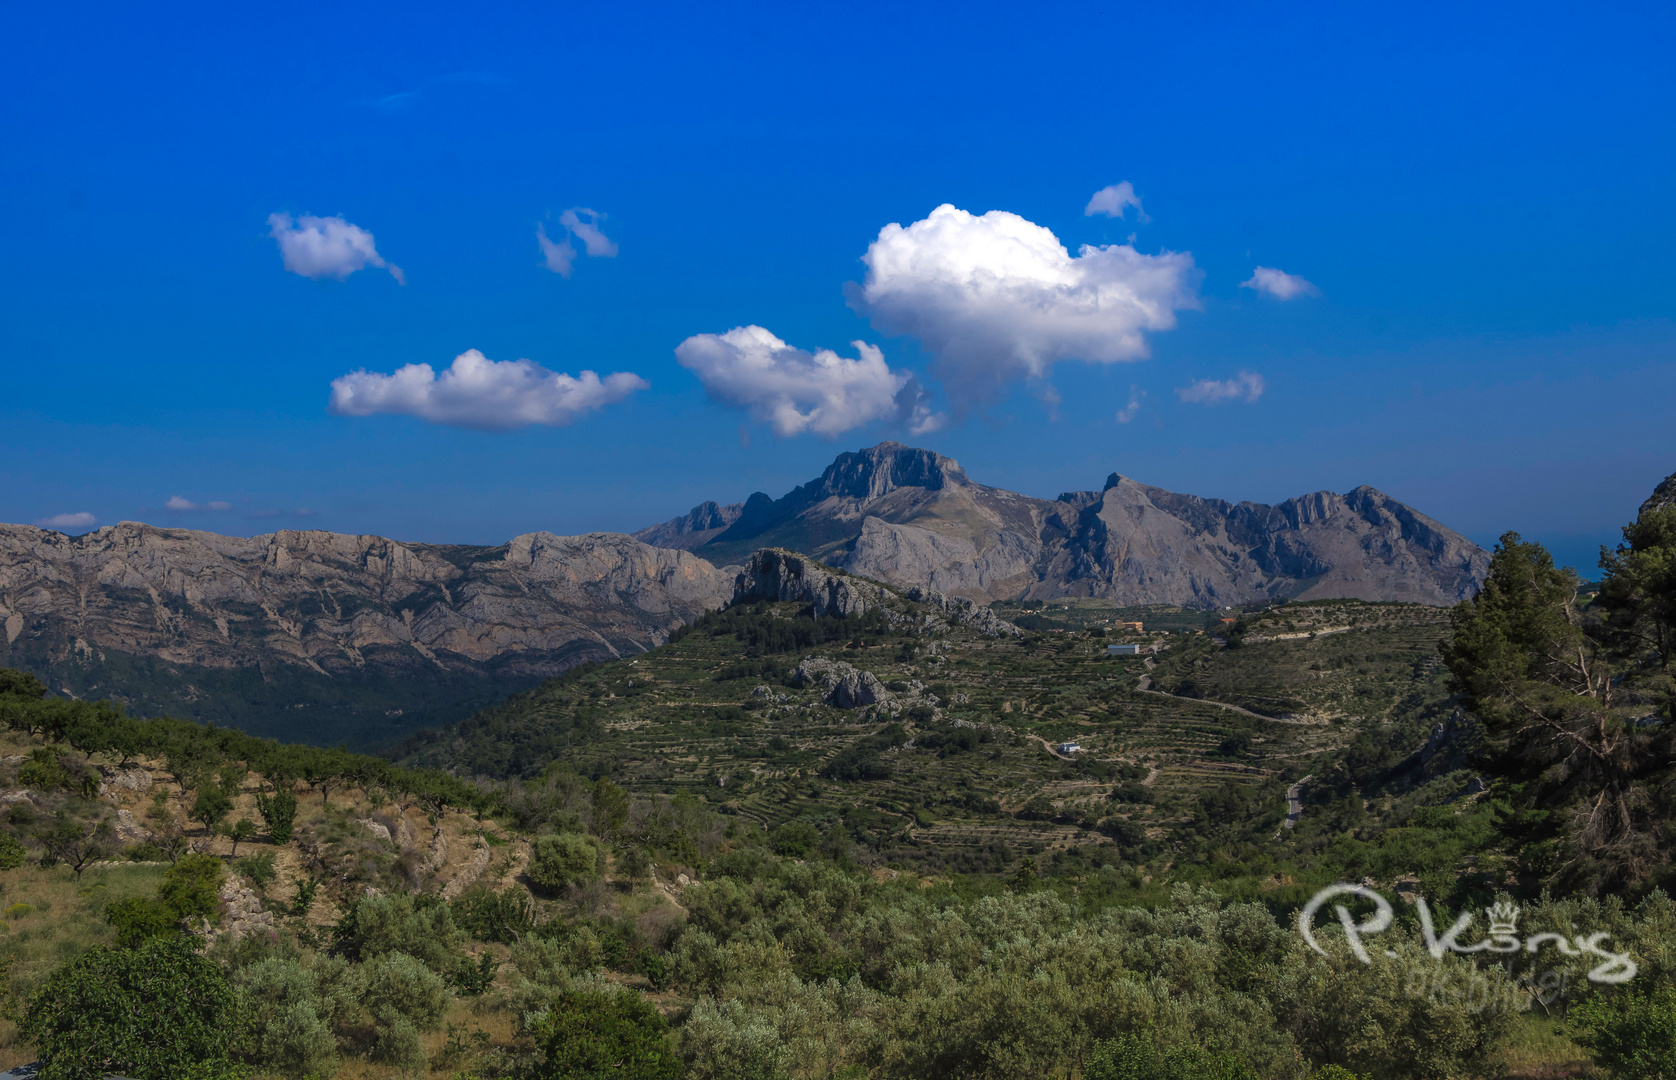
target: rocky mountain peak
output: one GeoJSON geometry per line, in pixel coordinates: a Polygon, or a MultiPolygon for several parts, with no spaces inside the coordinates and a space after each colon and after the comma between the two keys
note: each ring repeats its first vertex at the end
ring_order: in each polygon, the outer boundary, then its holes
{"type": "Polygon", "coordinates": [[[910,447],[893,441],[885,441],[875,446],[858,451],[840,454],[824,472],[817,483],[821,498],[835,496],[865,500],[880,498],[899,488],[907,487],[940,490],[947,486],[970,484],[963,468],[954,460],[927,449],[910,447]]]}

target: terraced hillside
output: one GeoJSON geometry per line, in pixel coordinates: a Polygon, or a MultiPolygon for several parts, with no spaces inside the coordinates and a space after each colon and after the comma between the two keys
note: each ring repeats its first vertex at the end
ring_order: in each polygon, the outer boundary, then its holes
{"type": "Polygon", "coordinates": [[[1424,739],[1419,717],[1434,715],[1443,692],[1432,661],[1441,609],[1339,602],[1291,606],[1247,619],[1233,646],[1193,633],[1146,635],[1160,650],[1156,656],[1108,657],[1103,628],[1016,634],[957,625],[906,593],[869,584],[883,600],[863,612],[815,618],[810,603],[741,599],[643,656],[577,670],[443,732],[426,732],[404,748],[409,760],[494,777],[532,777],[558,763],[643,793],[684,791],[771,829],[800,822],[871,850],[875,861],[935,870],[1001,870],[1042,852],[1114,844],[1131,863],[1160,856],[1208,827],[1219,813],[1236,813],[1248,833],[1280,831],[1287,787],[1304,776],[1330,774],[1349,747],[1370,731],[1389,749],[1424,739]],[[1284,634],[1286,623],[1322,627],[1316,639],[1262,640],[1262,629],[1284,634]],[[1339,701],[1350,684],[1382,687],[1359,711],[1339,701]],[[1202,700],[1153,691],[1165,671],[1175,687],[1191,679],[1202,700]],[[1381,667],[1379,681],[1355,674],[1370,663],[1381,667]]]}

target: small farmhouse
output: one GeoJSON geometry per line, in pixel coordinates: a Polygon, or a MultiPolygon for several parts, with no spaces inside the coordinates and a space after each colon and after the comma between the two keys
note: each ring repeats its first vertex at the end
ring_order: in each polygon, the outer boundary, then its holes
{"type": "Polygon", "coordinates": [[[1080,743],[1074,742],[1064,742],[1058,745],[1058,750],[1060,754],[1072,754],[1081,752],[1080,743]]]}
{"type": "Polygon", "coordinates": [[[1113,644],[1106,647],[1107,655],[1114,656],[1126,656],[1139,655],[1142,646],[1136,644],[1113,644]]]}

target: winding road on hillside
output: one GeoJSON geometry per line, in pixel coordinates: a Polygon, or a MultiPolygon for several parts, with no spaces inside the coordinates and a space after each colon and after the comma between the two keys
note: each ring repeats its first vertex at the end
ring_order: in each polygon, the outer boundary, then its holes
{"type": "Polygon", "coordinates": [[[1308,720],[1268,716],[1236,705],[1204,698],[1196,698],[1172,694],[1165,691],[1151,689],[1152,676],[1148,674],[1140,677],[1137,689],[1141,692],[1155,694],[1178,700],[1205,704],[1240,713],[1263,721],[1303,726],[1319,726],[1327,724],[1326,720],[1308,720]]]}

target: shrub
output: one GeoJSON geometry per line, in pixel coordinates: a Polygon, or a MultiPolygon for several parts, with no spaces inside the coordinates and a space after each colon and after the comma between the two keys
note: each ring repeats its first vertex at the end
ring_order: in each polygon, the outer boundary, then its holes
{"type": "Polygon", "coordinates": [[[26,858],[27,852],[21,842],[10,833],[0,832],[0,870],[13,869],[22,865],[26,858]]]}
{"type": "Polygon", "coordinates": [[[373,895],[355,901],[335,929],[334,952],[353,961],[363,962],[392,953],[400,953],[417,959],[435,973],[454,971],[462,935],[455,924],[448,904],[432,897],[387,896],[373,895]]]}
{"type": "Polygon", "coordinates": [[[95,947],[76,960],[57,969],[32,996],[20,1030],[24,1037],[34,1043],[41,1057],[40,1080],[96,1080],[108,1074],[148,1077],[182,1076],[194,1066],[224,1067],[228,1061],[229,1040],[242,1021],[238,997],[217,965],[194,953],[192,943],[181,937],[155,938],[134,949],[95,947]]]}
{"type": "Polygon", "coordinates": [[[338,1007],[322,995],[316,974],[289,958],[269,958],[242,968],[234,978],[248,1007],[249,1039],[245,1049],[249,1059],[265,1068],[296,1077],[327,1072],[336,1048],[330,1022],[338,1007]]]}
{"type": "Polygon", "coordinates": [[[1595,1052],[1597,1063],[1605,1067],[1612,1077],[1624,1080],[1665,1080],[1676,1075],[1676,989],[1666,987],[1645,993],[1629,990],[1609,999],[1597,995],[1573,1010],[1572,1015],[1586,1030],[1579,1041],[1595,1052]]]}
{"type": "Polygon", "coordinates": [[[116,932],[118,945],[125,948],[135,948],[150,939],[169,935],[178,931],[180,918],[170,907],[155,898],[133,897],[113,902],[106,909],[106,919],[116,932]]]}
{"type": "Polygon", "coordinates": [[[535,843],[528,871],[530,881],[545,892],[554,893],[569,885],[580,885],[597,879],[600,875],[601,850],[591,838],[574,832],[541,837],[535,843]]]}
{"type": "Polygon", "coordinates": [[[237,860],[233,864],[236,871],[252,880],[259,889],[264,889],[276,879],[275,854],[269,851],[257,855],[247,856],[237,860]]]}
{"type": "Polygon", "coordinates": [[[1261,1080],[1257,1073],[1242,1059],[1231,1053],[1214,1051],[1201,1046],[1162,1047],[1148,1032],[1130,1034],[1096,1044],[1084,1069],[1084,1080],[1261,1080]]]}
{"type": "Polygon", "coordinates": [[[771,837],[771,845],[776,853],[785,857],[801,859],[811,854],[820,843],[821,836],[818,830],[812,823],[800,821],[788,821],[777,827],[771,837]]]}
{"type": "Polygon", "coordinates": [[[410,1070],[422,1066],[426,1059],[418,1033],[437,1028],[447,1007],[448,993],[443,979],[408,954],[388,953],[364,964],[356,972],[355,983],[360,1003],[374,1021],[375,1033],[372,1056],[410,1070]]]}
{"type": "Polygon", "coordinates": [[[270,839],[273,843],[283,845],[292,838],[297,804],[296,796],[288,786],[280,786],[271,797],[259,791],[256,796],[257,809],[268,829],[270,839]]]}
{"type": "Polygon", "coordinates": [[[178,919],[207,918],[215,915],[219,902],[219,888],[225,871],[222,862],[214,856],[206,854],[192,854],[183,857],[166,872],[159,888],[159,898],[178,919]]]}
{"type": "Polygon", "coordinates": [[[479,885],[467,891],[451,903],[450,908],[455,924],[476,939],[510,945],[534,928],[533,903],[523,889],[513,886],[499,893],[479,885]]]}
{"type": "Polygon", "coordinates": [[[635,993],[565,992],[557,996],[546,1016],[534,1025],[534,1036],[545,1060],[531,1070],[536,1080],[579,1080],[608,1075],[618,1080],[674,1080],[681,1075],[681,1066],[669,1043],[665,1021],[655,1008],[635,993]]]}
{"type": "Polygon", "coordinates": [[[23,902],[11,904],[5,911],[5,914],[8,919],[15,920],[23,918],[33,913],[35,909],[33,905],[23,902]]]}

